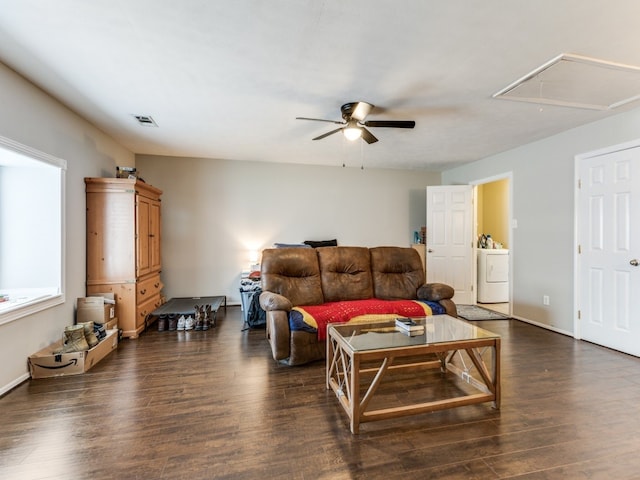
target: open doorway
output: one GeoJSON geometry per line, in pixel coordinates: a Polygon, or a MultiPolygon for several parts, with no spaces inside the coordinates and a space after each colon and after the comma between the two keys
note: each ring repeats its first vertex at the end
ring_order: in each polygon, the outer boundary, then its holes
{"type": "Polygon", "coordinates": [[[475,187],[475,237],[478,241],[476,277],[475,291],[477,304],[485,308],[510,316],[512,311],[512,289],[511,282],[512,276],[513,255],[511,213],[512,186],[511,173],[472,182],[475,187]]]}

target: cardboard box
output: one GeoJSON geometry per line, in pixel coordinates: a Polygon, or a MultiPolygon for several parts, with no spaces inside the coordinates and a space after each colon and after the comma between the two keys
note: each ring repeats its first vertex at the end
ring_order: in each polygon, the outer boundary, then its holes
{"type": "Polygon", "coordinates": [[[118,318],[116,317],[105,323],[103,324],[106,330],[117,330],[118,328],[118,318]]]}
{"type": "Polygon", "coordinates": [[[115,295],[113,292],[107,292],[103,293],[93,293],[86,296],[91,297],[101,297],[105,299],[105,303],[114,304],[115,304],[116,300],[115,295]]]}
{"type": "Polygon", "coordinates": [[[100,296],[81,297],[77,299],[77,312],[76,316],[77,322],[85,322],[92,321],[101,324],[107,323],[115,317],[115,304],[105,302],[105,297],[110,294],[100,294],[100,296]]]}
{"type": "Polygon", "coordinates": [[[63,342],[61,340],[31,355],[28,360],[31,377],[35,379],[82,374],[89,370],[112,351],[117,348],[118,340],[118,330],[109,330],[107,334],[106,338],[97,345],[91,349],[86,351],[57,354],[52,353],[57,349],[61,347],[63,342]]]}

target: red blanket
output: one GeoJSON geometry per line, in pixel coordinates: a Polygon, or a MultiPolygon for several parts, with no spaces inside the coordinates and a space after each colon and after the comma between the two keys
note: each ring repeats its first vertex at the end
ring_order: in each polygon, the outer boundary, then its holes
{"type": "Polygon", "coordinates": [[[379,315],[402,316],[406,317],[427,316],[433,314],[430,308],[426,303],[410,300],[390,300],[369,299],[364,300],[332,302],[319,305],[294,307],[294,310],[298,310],[302,315],[305,323],[317,329],[319,340],[325,340],[327,325],[331,323],[343,323],[356,320],[361,316],[379,315]]]}

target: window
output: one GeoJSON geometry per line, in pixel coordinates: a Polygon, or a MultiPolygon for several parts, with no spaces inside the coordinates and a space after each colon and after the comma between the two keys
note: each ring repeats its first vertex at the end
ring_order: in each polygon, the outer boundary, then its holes
{"type": "Polygon", "coordinates": [[[24,146],[0,136],[0,324],[8,322],[64,302],[64,209],[66,161],[24,146]]]}

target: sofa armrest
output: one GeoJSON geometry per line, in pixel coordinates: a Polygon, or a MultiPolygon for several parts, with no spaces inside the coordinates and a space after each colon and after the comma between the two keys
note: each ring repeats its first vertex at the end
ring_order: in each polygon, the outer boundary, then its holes
{"type": "Polygon", "coordinates": [[[259,300],[261,308],[266,311],[272,311],[283,310],[287,312],[291,310],[293,306],[290,300],[283,296],[272,292],[265,291],[260,294],[259,300]]]}
{"type": "Polygon", "coordinates": [[[453,317],[457,317],[457,308],[455,304],[452,300],[448,299],[443,299],[439,301],[440,306],[441,305],[445,308],[446,314],[453,317]]]}
{"type": "Polygon", "coordinates": [[[455,303],[450,299],[454,297],[455,291],[451,286],[440,283],[429,283],[421,286],[417,292],[418,299],[432,301],[440,303],[445,309],[447,314],[454,317],[457,317],[457,309],[455,303]]]}
{"type": "Polygon", "coordinates": [[[450,286],[442,283],[431,283],[422,285],[418,290],[417,295],[418,299],[438,302],[441,300],[449,299],[453,298],[455,293],[454,289],[450,286]]]}
{"type": "Polygon", "coordinates": [[[290,355],[291,332],[289,324],[288,313],[294,305],[284,296],[269,291],[261,292],[259,299],[260,305],[266,313],[266,335],[271,347],[273,359],[277,361],[282,361],[287,359],[290,355]]]}
{"type": "Polygon", "coordinates": [[[267,338],[271,347],[273,359],[277,361],[282,361],[288,359],[290,355],[291,343],[291,334],[287,312],[280,310],[266,311],[266,332],[267,338]]]}

